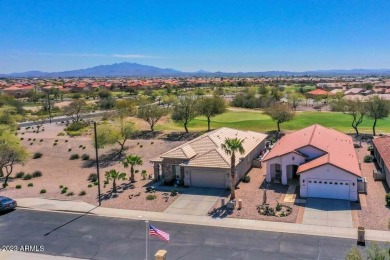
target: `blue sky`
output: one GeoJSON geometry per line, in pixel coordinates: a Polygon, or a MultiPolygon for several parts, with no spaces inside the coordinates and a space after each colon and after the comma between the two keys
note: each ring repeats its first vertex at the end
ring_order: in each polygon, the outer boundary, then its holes
{"type": "Polygon", "coordinates": [[[75,69],[127,61],[186,71],[195,71],[201,69],[212,71],[252,71],[283,70],[298,71],[319,69],[390,68],[390,1],[344,0],[280,0],[258,1],[234,0],[215,1],[127,0],[120,1],[40,0],[0,1],[0,73],[18,72],[31,70],[56,71],[75,69]]]}

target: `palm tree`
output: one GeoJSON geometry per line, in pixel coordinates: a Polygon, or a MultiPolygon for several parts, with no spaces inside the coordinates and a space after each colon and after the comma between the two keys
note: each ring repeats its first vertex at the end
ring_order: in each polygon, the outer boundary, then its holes
{"type": "Polygon", "coordinates": [[[113,182],[113,193],[117,193],[116,180],[125,180],[126,174],[127,173],[121,173],[115,170],[109,170],[111,171],[106,171],[105,178],[106,176],[106,180],[107,184],[111,179],[113,182]]]}
{"type": "Polygon", "coordinates": [[[134,166],[137,165],[142,165],[143,163],[142,159],[141,157],[137,155],[131,155],[133,154],[126,156],[122,162],[122,163],[124,166],[126,168],[130,166],[130,174],[131,172],[130,180],[133,184],[135,182],[134,171],[134,166]]]}
{"type": "Polygon", "coordinates": [[[230,199],[233,200],[235,199],[235,170],[236,154],[238,151],[241,155],[245,153],[245,151],[242,145],[244,141],[243,139],[233,138],[235,139],[226,138],[224,143],[220,145],[223,150],[224,150],[226,154],[231,156],[231,195],[230,199]]]}

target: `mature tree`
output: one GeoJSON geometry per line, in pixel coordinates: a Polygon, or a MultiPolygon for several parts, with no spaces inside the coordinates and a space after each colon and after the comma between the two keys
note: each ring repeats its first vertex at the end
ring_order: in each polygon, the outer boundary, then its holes
{"type": "Polygon", "coordinates": [[[10,128],[15,128],[16,126],[16,120],[17,114],[16,116],[17,111],[14,107],[10,106],[7,105],[0,108],[0,124],[2,124],[12,127],[10,128]]]}
{"type": "Polygon", "coordinates": [[[264,95],[268,95],[266,94],[270,91],[269,90],[266,85],[262,84],[261,84],[258,89],[259,94],[264,95]]]}
{"type": "Polygon", "coordinates": [[[102,99],[108,99],[112,97],[112,95],[111,91],[104,89],[103,89],[99,91],[98,94],[99,98],[102,99]]]}
{"type": "Polygon", "coordinates": [[[289,95],[288,93],[287,99],[290,104],[295,111],[300,102],[304,97],[302,94],[296,93],[290,93],[289,95]]]}
{"type": "Polygon", "coordinates": [[[86,112],[88,111],[86,102],[82,100],[73,100],[69,105],[64,108],[64,114],[72,118],[73,122],[79,122],[81,119],[81,114],[86,112]]]}
{"type": "Polygon", "coordinates": [[[178,100],[176,96],[172,95],[167,95],[163,96],[162,100],[164,104],[166,104],[168,108],[171,106],[175,105],[176,104],[178,100]]]}
{"type": "Polygon", "coordinates": [[[126,180],[126,173],[121,173],[113,169],[114,170],[106,171],[105,175],[106,181],[108,184],[110,180],[114,181],[112,183],[113,185],[112,192],[115,193],[117,192],[117,188],[116,181],[119,180],[126,180]]]}
{"type": "Polygon", "coordinates": [[[375,95],[375,96],[369,98],[366,105],[367,105],[367,116],[372,119],[374,120],[373,126],[372,127],[374,137],[376,134],[375,127],[376,129],[377,120],[385,118],[389,115],[390,110],[389,105],[386,101],[375,95]]]}
{"type": "MultiPolygon", "coordinates": [[[[119,144],[120,148],[119,151],[111,158],[115,158],[117,156],[121,156],[123,151],[125,150],[125,145],[126,141],[130,139],[134,133],[134,124],[130,122],[125,122],[122,127],[118,123],[109,125],[107,124],[99,125],[97,128],[97,138],[98,148],[102,148],[108,145],[119,144]]],[[[95,139],[92,138],[93,144],[95,139]]]]}
{"type": "Polygon", "coordinates": [[[122,162],[123,166],[126,168],[130,167],[130,174],[131,172],[130,180],[133,184],[135,181],[134,170],[134,166],[137,165],[142,165],[143,163],[142,159],[140,156],[131,154],[127,156],[126,156],[122,162]]]}
{"type": "Polygon", "coordinates": [[[195,118],[198,114],[198,102],[197,100],[190,97],[185,97],[187,98],[182,99],[175,107],[172,113],[171,117],[173,121],[182,123],[185,129],[186,133],[188,133],[188,123],[195,118]]]}
{"type": "Polygon", "coordinates": [[[243,154],[245,153],[245,151],[242,144],[243,144],[244,140],[242,139],[235,138],[231,139],[230,138],[226,138],[224,143],[220,145],[222,146],[221,147],[225,152],[226,154],[231,156],[231,195],[229,199],[234,200],[236,196],[235,197],[236,170],[236,165],[235,167],[236,161],[236,153],[243,154]]]}
{"type": "Polygon", "coordinates": [[[150,125],[151,131],[154,131],[154,127],[157,123],[163,116],[167,115],[168,111],[167,109],[154,104],[150,105],[145,105],[139,108],[138,111],[137,117],[142,119],[148,123],[150,125]]]}
{"type": "Polygon", "coordinates": [[[33,90],[29,92],[28,93],[28,101],[35,103],[39,102],[40,99],[44,97],[44,94],[40,93],[36,92],[38,91],[33,90]]]}
{"type": "Polygon", "coordinates": [[[265,113],[270,116],[273,120],[277,122],[277,127],[279,133],[280,131],[280,124],[286,122],[290,121],[294,118],[295,114],[294,112],[289,105],[285,104],[275,104],[265,110],[265,113]]]}
{"type": "Polygon", "coordinates": [[[275,100],[278,101],[282,98],[283,94],[278,90],[280,89],[276,87],[272,87],[271,90],[270,96],[275,100]]]}
{"type": "Polygon", "coordinates": [[[46,120],[46,117],[42,116],[34,116],[31,120],[35,125],[37,129],[36,132],[37,133],[39,133],[41,127],[42,127],[46,120]]]}
{"type": "Polygon", "coordinates": [[[199,101],[198,108],[199,114],[205,116],[207,119],[208,127],[208,131],[210,131],[211,116],[212,117],[213,117],[217,115],[222,114],[226,111],[226,104],[223,98],[219,97],[213,97],[211,98],[205,98],[199,101]]]}
{"type": "Polygon", "coordinates": [[[350,115],[352,117],[352,121],[351,125],[354,129],[357,137],[359,136],[358,126],[363,122],[364,115],[367,113],[366,104],[360,100],[358,99],[357,101],[347,100],[344,102],[343,113],[350,115]]]}
{"type": "Polygon", "coordinates": [[[137,108],[135,102],[136,101],[125,99],[127,100],[120,100],[116,101],[115,106],[115,114],[118,119],[119,119],[121,126],[122,127],[123,127],[125,118],[131,116],[133,116],[136,112],[137,108]]]}
{"type": "Polygon", "coordinates": [[[9,178],[13,171],[13,167],[17,164],[23,163],[27,158],[27,153],[25,149],[19,142],[16,136],[12,133],[11,129],[7,126],[1,125],[0,128],[0,177],[5,177],[3,187],[6,187],[9,178]]]}

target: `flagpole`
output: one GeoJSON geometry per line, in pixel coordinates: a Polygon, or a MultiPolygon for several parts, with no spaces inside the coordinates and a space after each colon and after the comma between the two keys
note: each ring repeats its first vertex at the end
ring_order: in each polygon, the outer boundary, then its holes
{"type": "Polygon", "coordinates": [[[146,231],[146,254],[145,259],[148,260],[148,241],[149,233],[148,235],[149,231],[148,233],[149,229],[149,221],[147,220],[145,221],[146,231]]]}

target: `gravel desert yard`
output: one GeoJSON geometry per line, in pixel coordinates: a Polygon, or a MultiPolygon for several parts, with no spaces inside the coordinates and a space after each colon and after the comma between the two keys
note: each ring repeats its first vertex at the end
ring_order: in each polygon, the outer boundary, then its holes
{"type": "MultiPolygon", "coordinates": [[[[18,137],[23,138],[22,143],[27,149],[29,153],[29,160],[23,165],[17,165],[14,169],[12,177],[18,172],[23,171],[27,174],[38,170],[42,172],[43,176],[26,180],[14,178],[9,181],[9,187],[0,190],[0,194],[14,198],[37,197],[65,200],[78,200],[97,205],[97,188],[88,179],[89,175],[96,172],[94,160],[95,152],[92,142],[91,131],[80,137],[57,136],[64,129],[64,124],[44,125],[45,131],[35,134],[31,128],[27,130],[23,127],[18,133],[18,137]],[[90,156],[90,160],[70,160],[70,156],[74,154],[82,155],[86,154],[90,156]],[[43,153],[40,159],[31,159],[35,152],[43,153]],[[68,187],[68,191],[62,195],[60,185],[68,187]],[[46,189],[46,193],[40,194],[41,189],[46,189]],[[85,195],[79,196],[81,191],[86,191],[85,195]],[[67,196],[69,192],[74,192],[74,196],[67,196]],[[29,183],[33,183],[33,187],[27,187],[29,183]],[[21,185],[21,189],[16,189],[16,185],[21,185]],[[92,187],[88,187],[91,183],[92,187]]],[[[111,183],[102,189],[102,194],[108,198],[102,201],[102,205],[106,207],[154,211],[162,211],[176,199],[171,197],[166,201],[163,197],[162,192],[156,191],[157,199],[147,201],[146,196],[150,193],[145,193],[145,187],[152,182],[147,179],[143,181],[140,172],[145,169],[148,174],[152,174],[153,168],[150,159],[183,143],[183,141],[169,141],[158,139],[149,140],[128,140],[126,144],[128,148],[124,153],[129,154],[136,154],[142,157],[144,165],[134,168],[140,171],[136,175],[136,182],[129,188],[129,180],[118,181],[117,185],[123,187],[118,190],[118,197],[109,196],[112,187],[111,183]]],[[[112,169],[127,173],[127,179],[129,175],[129,168],[125,169],[120,162],[116,161],[107,165],[102,165],[100,169],[101,183],[103,184],[105,172],[112,169]]],[[[106,147],[99,150],[99,157],[109,152],[112,147],[106,147]]]]}

